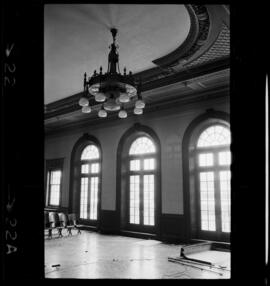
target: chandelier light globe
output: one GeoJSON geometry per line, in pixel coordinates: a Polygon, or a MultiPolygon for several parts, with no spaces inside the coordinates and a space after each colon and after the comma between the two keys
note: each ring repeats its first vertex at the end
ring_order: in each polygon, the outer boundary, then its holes
{"type": "Polygon", "coordinates": [[[116,102],[113,98],[109,98],[111,99],[108,99],[104,105],[104,109],[108,111],[116,111],[120,110],[120,105],[116,103],[116,102]]]}
{"type": "Polygon", "coordinates": [[[106,100],[106,96],[102,93],[97,93],[95,96],[95,101],[100,102],[104,102],[106,100]]]}
{"type": "Polygon", "coordinates": [[[88,102],[87,98],[83,97],[81,99],[80,97],[79,104],[80,106],[85,107],[83,106],[88,106],[89,104],[89,100],[88,102]]]}
{"type": "Polygon", "coordinates": [[[100,111],[99,109],[98,115],[100,118],[104,118],[107,117],[107,113],[106,110],[102,109],[100,111]]]}
{"type": "Polygon", "coordinates": [[[128,94],[124,93],[121,93],[119,97],[119,101],[122,103],[126,103],[130,101],[130,96],[129,98],[128,94]]]}
{"type": "Polygon", "coordinates": [[[135,107],[139,109],[143,109],[145,106],[145,102],[142,100],[140,99],[136,101],[135,106],[135,107]]]}
{"type": "Polygon", "coordinates": [[[134,114],[139,115],[143,114],[143,109],[135,107],[134,110],[134,114]]]}
{"type": "Polygon", "coordinates": [[[127,112],[124,110],[120,110],[118,114],[119,118],[126,118],[127,116],[127,112]]]}
{"type": "Polygon", "coordinates": [[[89,106],[83,106],[82,108],[82,112],[85,113],[90,113],[91,111],[91,107],[89,106]]]}

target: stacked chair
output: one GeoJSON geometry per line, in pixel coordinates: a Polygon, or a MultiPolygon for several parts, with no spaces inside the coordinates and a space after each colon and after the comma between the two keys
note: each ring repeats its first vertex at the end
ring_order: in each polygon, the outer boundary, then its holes
{"type": "Polygon", "coordinates": [[[63,237],[63,235],[62,231],[65,229],[67,232],[68,236],[72,235],[72,229],[76,229],[78,234],[81,234],[80,228],[81,226],[77,224],[77,218],[76,214],[72,213],[73,214],[67,214],[63,212],[59,213],[51,211],[52,212],[44,211],[44,220],[45,236],[47,233],[48,237],[48,238],[52,238],[53,230],[57,230],[58,236],[59,237],[63,237]]]}

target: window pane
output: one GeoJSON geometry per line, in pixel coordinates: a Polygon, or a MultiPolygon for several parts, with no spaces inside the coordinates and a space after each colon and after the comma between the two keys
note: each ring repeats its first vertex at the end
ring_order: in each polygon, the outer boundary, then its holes
{"type": "Polygon", "coordinates": [[[228,151],[224,152],[219,152],[218,156],[219,158],[219,165],[230,165],[231,163],[231,153],[228,151]]]}
{"type": "Polygon", "coordinates": [[[59,205],[60,191],[60,185],[51,185],[50,203],[50,205],[59,205]]]}
{"type": "Polygon", "coordinates": [[[51,171],[51,184],[60,184],[61,175],[61,171],[57,170],[58,171],[51,171]]]}
{"type": "Polygon", "coordinates": [[[98,173],[99,171],[99,163],[93,163],[95,164],[91,164],[91,173],[98,173]]]}
{"type": "Polygon", "coordinates": [[[89,145],[85,147],[81,155],[81,160],[85,160],[98,159],[99,157],[99,152],[98,148],[94,145],[89,145]]]}
{"type": "Polygon", "coordinates": [[[214,173],[212,172],[201,172],[200,175],[200,196],[201,218],[201,228],[202,230],[215,231],[216,229],[215,214],[215,209],[214,188],[214,173]]]}
{"type": "Polygon", "coordinates": [[[80,203],[80,218],[87,219],[87,212],[88,194],[88,178],[81,178],[81,186],[80,203]]]}
{"type": "Polygon", "coordinates": [[[139,215],[140,197],[139,190],[140,182],[140,178],[137,174],[136,176],[130,176],[130,215],[129,222],[132,224],[139,224],[139,215]]]}
{"type": "Polygon", "coordinates": [[[97,177],[91,177],[90,186],[91,197],[90,200],[90,219],[95,220],[97,219],[97,215],[98,197],[98,184],[99,178],[97,177]]]}
{"type": "Polygon", "coordinates": [[[139,171],[140,169],[140,160],[131,160],[130,163],[130,170],[133,171],[139,171]]]}
{"type": "Polygon", "coordinates": [[[206,147],[224,145],[229,145],[231,142],[230,130],[227,128],[223,126],[219,125],[215,125],[210,127],[203,131],[198,140],[197,147],[206,147]]]}
{"type": "Polygon", "coordinates": [[[230,232],[230,201],[231,203],[230,194],[231,186],[230,188],[231,171],[221,171],[219,172],[220,180],[221,202],[221,213],[222,227],[222,231],[225,232],[230,232]]]}
{"type": "Polygon", "coordinates": [[[50,174],[49,178],[50,178],[49,186],[50,194],[50,199],[49,204],[51,205],[55,205],[55,206],[59,205],[60,195],[61,174],[61,170],[56,170],[58,171],[51,171],[50,174]]]}
{"type": "Polygon", "coordinates": [[[211,153],[206,153],[202,154],[199,154],[199,166],[203,167],[208,166],[213,166],[213,154],[211,153]]]}
{"type": "Polygon", "coordinates": [[[81,173],[84,174],[88,174],[89,172],[89,164],[83,164],[81,167],[81,173]]]}
{"type": "Polygon", "coordinates": [[[144,175],[143,179],[144,181],[143,183],[144,187],[143,192],[144,190],[143,196],[144,194],[144,203],[143,207],[144,213],[144,225],[154,225],[154,180],[154,175],[144,175]]]}
{"type": "Polygon", "coordinates": [[[130,155],[143,154],[152,153],[156,152],[156,149],[154,143],[147,137],[139,137],[133,142],[130,148],[129,153],[130,155]]]}
{"type": "Polygon", "coordinates": [[[144,159],[144,170],[152,170],[156,167],[154,165],[155,161],[154,158],[150,158],[152,159],[144,159]]]}

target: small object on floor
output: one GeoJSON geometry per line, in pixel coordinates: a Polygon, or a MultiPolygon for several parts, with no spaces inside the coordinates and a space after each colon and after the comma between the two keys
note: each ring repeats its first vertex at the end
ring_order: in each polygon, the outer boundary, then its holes
{"type": "Polygon", "coordinates": [[[208,265],[212,265],[212,263],[207,261],[196,259],[187,257],[184,253],[184,249],[182,248],[181,247],[181,252],[180,257],[184,258],[183,259],[195,262],[197,262],[208,265]]]}
{"type": "Polygon", "coordinates": [[[51,267],[60,267],[60,264],[54,264],[56,265],[51,265],[51,267]]]}
{"type": "Polygon", "coordinates": [[[84,251],[87,253],[89,251],[84,251]]]}

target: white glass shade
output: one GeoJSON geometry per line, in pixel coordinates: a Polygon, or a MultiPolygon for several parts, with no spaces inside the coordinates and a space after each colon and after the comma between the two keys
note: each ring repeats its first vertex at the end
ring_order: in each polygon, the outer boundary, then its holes
{"type": "Polygon", "coordinates": [[[88,102],[87,98],[83,97],[81,99],[80,97],[79,104],[80,106],[85,107],[83,106],[88,106],[89,104],[89,100],[88,102]]]}
{"type": "Polygon", "coordinates": [[[95,96],[95,100],[98,102],[104,102],[106,100],[106,96],[102,93],[97,93],[95,96]]]}
{"type": "Polygon", "coordinates": [[[119,97],[119,101],[122,103],[126,103],[129,102],[130,98],[129,97],[126,93],[121,93],[119,97]]]}
{"type": "Polygon", "coordinates": [[[136,108],[135,106],[134,110],[134,114],[141,115],[139,114],[143,114],[143,109],[139,108],[136,108]]]}
{"type": "Polygon", "coordinates": [[[82,108],[82,112],[85,113],[90,113],[91,111],[91,107],[89,106],[83,106],[82,108]]]}
{"type": "Polygon", "coordinates": [[[103,109],[101,109],[100,111],[99,109],[98,116],[102,118],[107,117],[107,112],[103,109]]]}
{"type": "Polygon", "coordinates": [[[127,112],[124,110],[120,110],[118,114],[119,118],[126,118],[127,116],[127,112]]]}
{"type": "Polygon", "coordinates": [[[139,109],[141,109],[145,107],[145,102],[142,100],[137,100],[135,104],[135,107],[139,109]]]}
{"type": "Polygon", "coordinates": [[[104,105],[104,109],[108,111],[116,111],[120,110],[120,105],[116,103],[117,102],[113,99],[109,99],[104,105]]]}

